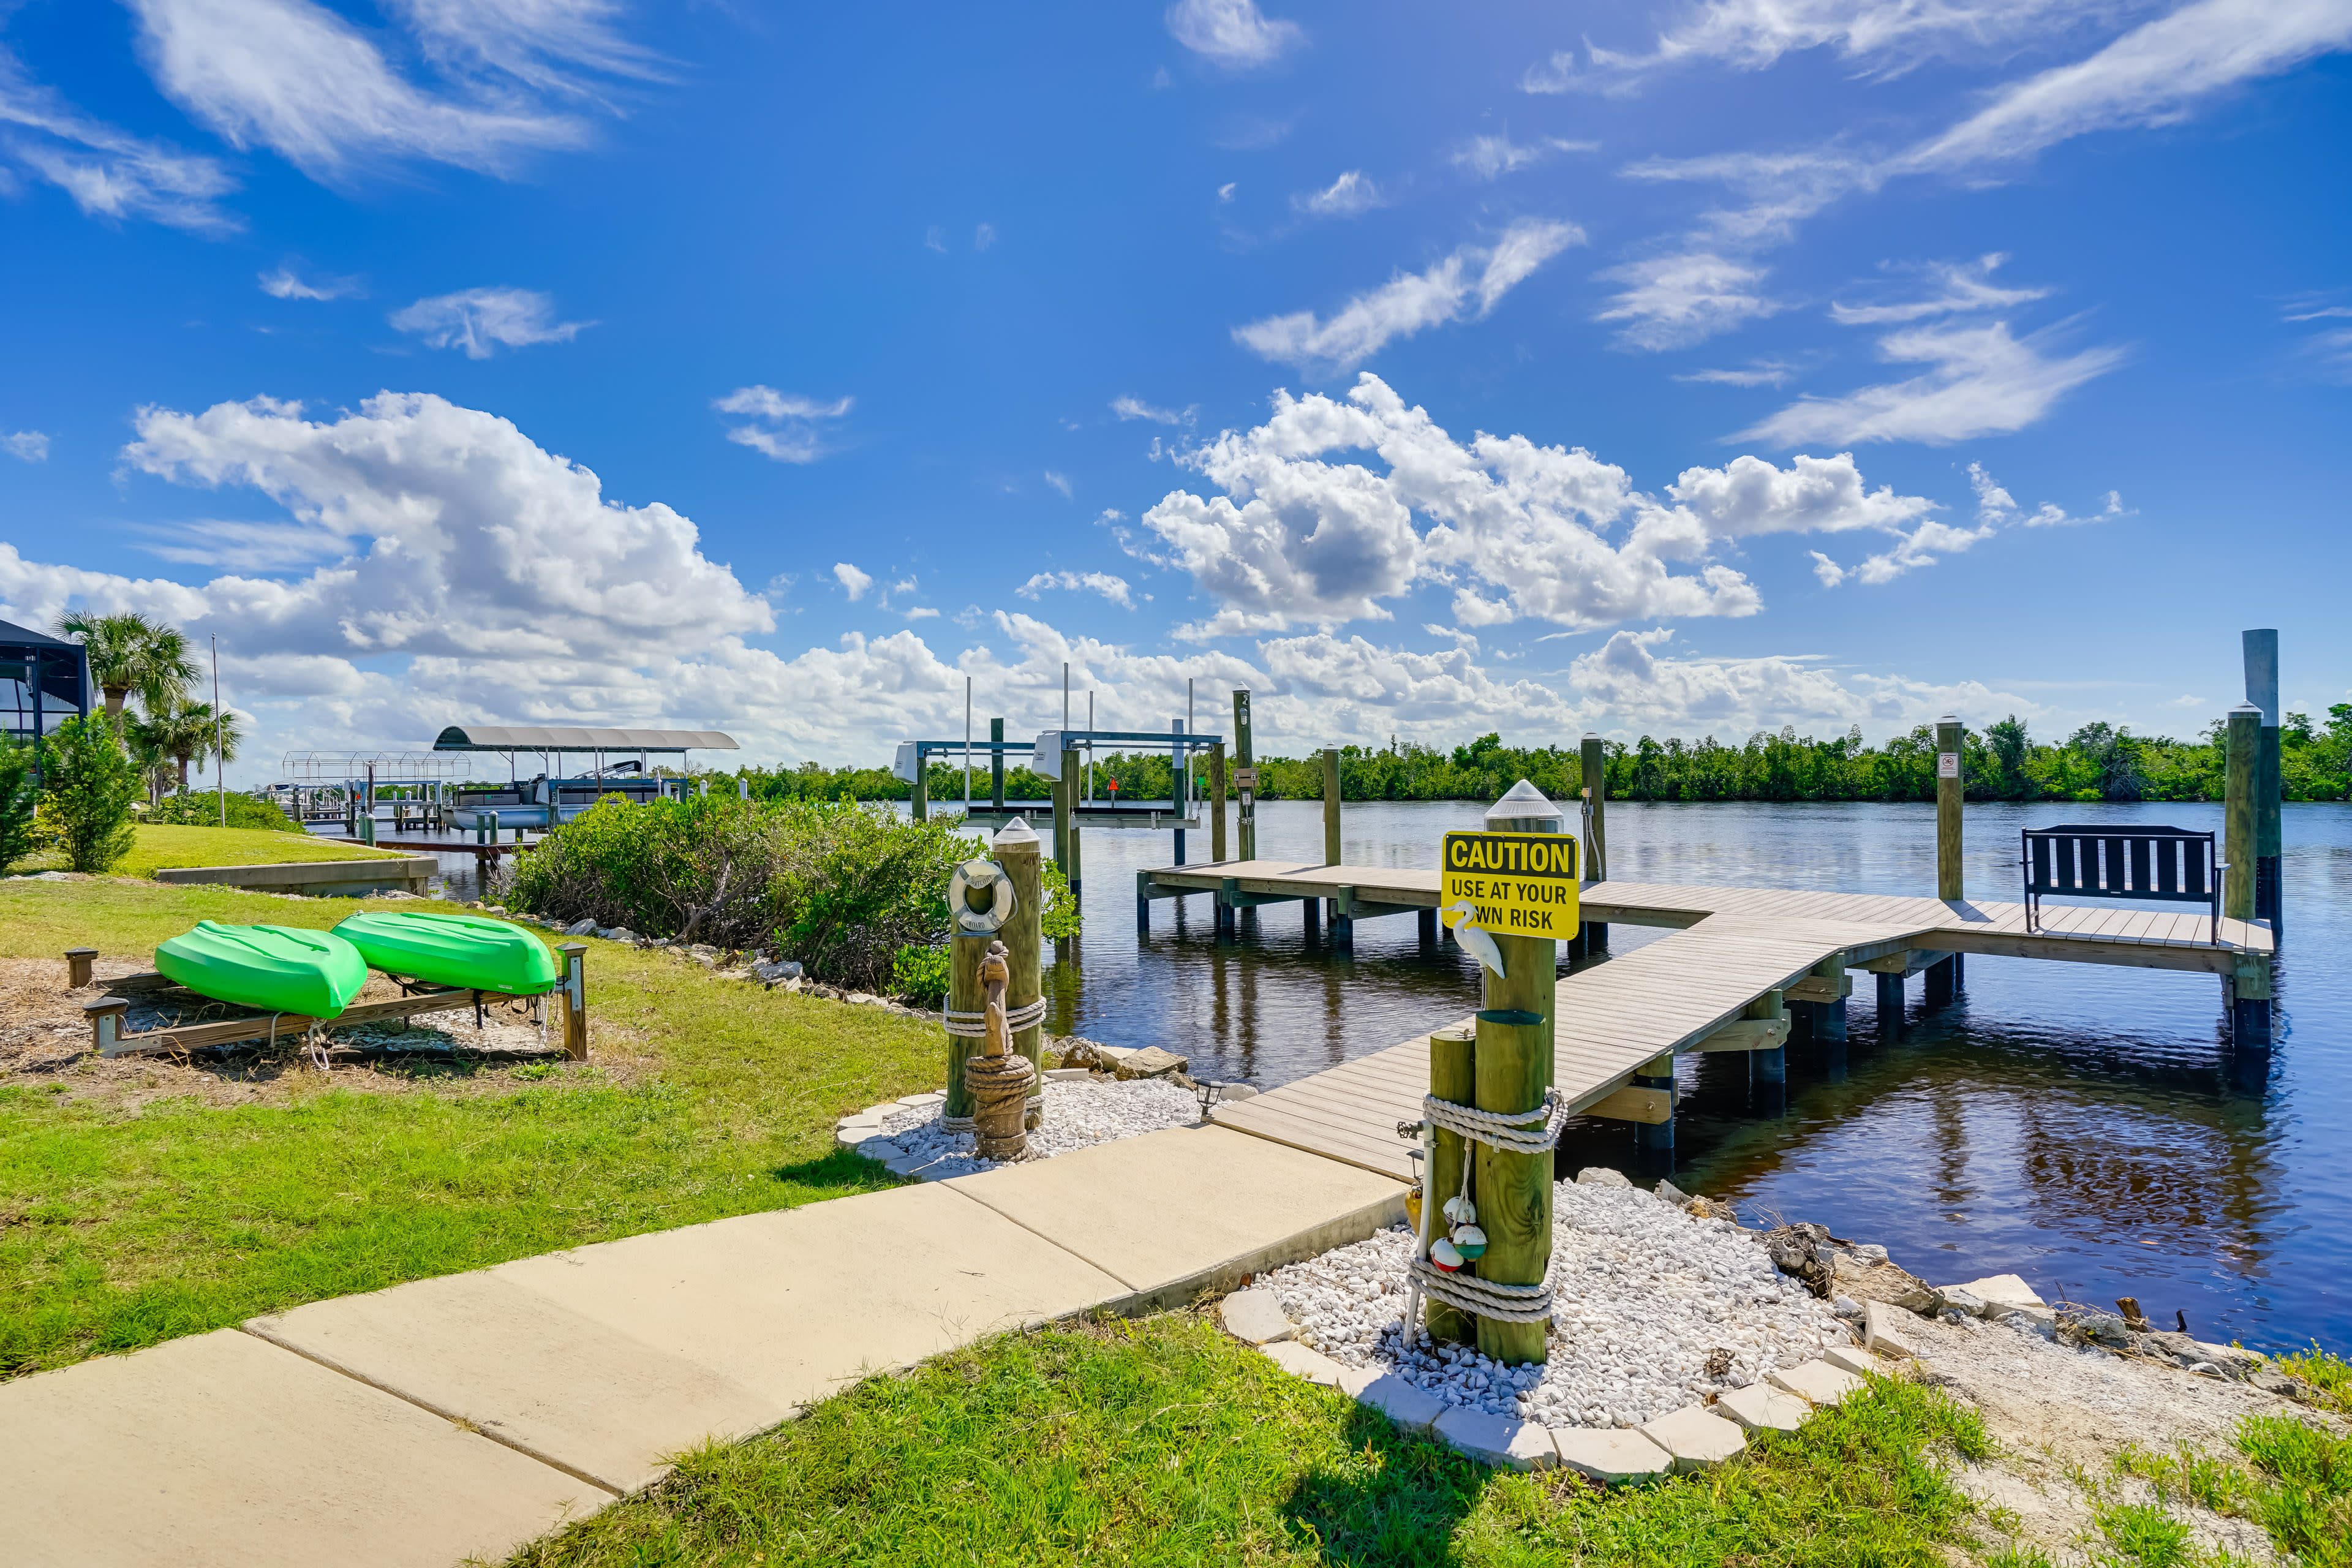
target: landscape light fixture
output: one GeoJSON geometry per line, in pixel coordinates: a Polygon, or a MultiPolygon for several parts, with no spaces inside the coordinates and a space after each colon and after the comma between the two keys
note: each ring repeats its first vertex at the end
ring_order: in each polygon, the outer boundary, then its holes
{"type": "Polygon", "coordinates": [[[1218,1101],[1226,1085],[1221,1080],[1197,1079],[1193,1085],[1193,1092],[1202,1108],[1202,1120],[1205,1124],[1213,1108],[1218,1101]]]}

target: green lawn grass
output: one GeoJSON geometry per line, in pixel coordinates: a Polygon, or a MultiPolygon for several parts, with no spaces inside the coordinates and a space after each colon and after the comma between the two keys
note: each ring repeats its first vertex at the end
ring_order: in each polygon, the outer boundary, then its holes
{"type": "MultiPolygon", "coordinates": [[[[398,849],[375,849],[310,835],[268,830],[142,824],[135,826],[136,844],[129,856],[110,868],[110,875],[151,879],[157,869],[217,866],[239,866],[373,858],[402,854],[398,849]]],[[[26,872],[69,868],[61,851],[54,851],[20,861],[15,868],[26,872]]]]}
{"type": "Polygon", "coordinates": [[[1778,1568],[1940,1568],[1973,1544],[1971,1508],[1947,1478],[1952,1455],[1983,1456],[1988,1446],[1976,1414],[1936,1389],[1885,1379],[1790,1436],[1758,1438],[1745,1458],[1706,1475],[1606,1494],[1561,1471],[1531,1476],[1488,1470],[1335,1393],[1305,1384],[1190,1313],[1002,1337],[856,1386],[764,1436],[685,1454],[672,1478],[518,1552],[510,1568],[639,1568],[652,1564],[1166,1564],[1525,1565],[1580,1563],[1778,1568]]]}
{"type": "MultiPolygon", "coordinates": [[[[300,1303],[610,1238],[897,1184],[870,1163],[834,1150],[831,1131],[839,1113],[936,1086],[943,1049],[937,1030],[898,1016],[717,979],[697,964],[591,939],[587,971],[595,1048],[621,1066],[509,1070],[455,1083],[424,1079],[395,1092],[340,1090],[311,1074],[268,1103],[215,1105],[190,1096],[126,1107],[68,1093],[71,1075],[0,1089],[0,1374],[14,1374],[215,1328],[300,1303]]],[[[16,880],[0,882],[0,957],[53,957],[70,945],[146,963],[155,943],[205,918],[325,927],[363,905],[353,900],[287,900],[221,889],[16,880]]]]}

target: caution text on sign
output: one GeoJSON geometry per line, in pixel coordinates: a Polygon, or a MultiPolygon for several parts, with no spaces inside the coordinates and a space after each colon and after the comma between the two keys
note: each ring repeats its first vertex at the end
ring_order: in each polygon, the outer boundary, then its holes
{"type": "Polygon", "coordinates": [[[1449,927],[1472,922],[1488,932],[1567,940],[1579,930],[1578,841],[1567,835],[1464,832],[1445,834],[1443,845],[1441,914],[1449,927]],[[1466,902],[1475,914],[1461,910],[1466,902]]]}

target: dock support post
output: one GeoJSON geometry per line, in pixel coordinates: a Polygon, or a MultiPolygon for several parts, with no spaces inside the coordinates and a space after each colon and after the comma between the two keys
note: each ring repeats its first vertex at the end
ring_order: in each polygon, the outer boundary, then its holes
{"type": "Polygon", "coordinates": [[[1005,802],[1005,768],[1003,744],[1004,738],[1004,719],[996,718],[990,721],[991,763],[991,809],[1000,815],[1003,810],[1005,802]]]}
{"type": "Polygon", "coordinates": [[[1179,828],[1173,830],[1173,863],[1179,866],[1185,864],[1187,852],[1186,837],[1186,830],[1179,828]]]}
{"type": "Polygon", "coordinates": [[[1321,915],[1323,900],[1309,897],[1300,900],[1303,912],[1303,929],[1306,941],[1310,945],[1318,943],[1321,936],[1321,915]]]}
{"type": "MultiPolygon", "coordinates": [[[[1254,769],[1254,751],[1250,725],[1250,692],[1246,688],[1233,691],[1237,764],[1245,769],[1254,769]]],[[[1243,861],[1253,860],[1257,857],[1255,817],[1255,788],[1242,790],[1238,816],[1238,856],[1243,861]]]]}
{"type": "MultiPolygon", "coordinates": [[[[986,1000],[980,973],[988,946],[995,940],[995,933],[957,931],[950,937],[950,974],[946,1007],[952,1012],[976,1015],[984,1012],[986,1000]]],[[[946,1103],[941,1107],[942,1125],[947,1131],[971,1131],[974,1100],[964,1082],[964,1062],[978,1042],[970,1037],[950,1033],[946,1035],[946,1103]]]]}
{"type": "Polygon", "coordinates": [[[588,1013],[584,982],[584,960],[587,949],[584,943],[565,943],[556,949],[562,963],[562,978],[559,986],[562,1007],[562,1036],[566,1058],[579,1062],[589,1059],[588,1013]]]}
{"type": "MultiPolygon", "coordinates": [[[[1006,943],[1009,973],[1004,1003],[1009,1016],[1037,1002],[1041,995],[1042,907],[1043,901],[1041,848],[1036,834],[1018,817],[993,836],[992,848],[1013,888],[1015,906],[999,936],[1006,943]]],[[[1029,1061],[1034,1070],[1024,1114],[1024,1129],[1035,1131],[1042,1124],[1045,1076],[1042,1016],[1011,1033],[1012,1048],[1029,1061]]]]}
{"type": "MultiPolygon", "coordinates": [[[[1756,1110],[1761,1115],[1777,1116],[1785,1113],[1787,1087],[1787,1052],[1785,1044],[1749,1053],[1756,1110]]],[[[1786,1019],[1785,993],[1778,988],[1767,991],[1742,1011],[1745,1018],[1770,1021],[1786,1019]]]]}
{"type": "Polygon", "coordinates": [[[1139,870],[1136,874],[1136,917],[1139,934],[1148,934],[1150,923],[1150,894],[1153,879],[1150,870],[1139,870]]]}
{"type": "Polygon", "coordinates": [[[1432,907],[1416,910],[1416,924],[1419,945],[1425,951],[1435,945],[1438,929],[1436,910],[1432,907]]]}
{"type": "MultiPolygon", "coordinates": [[[[1503,960],[1504,974],[1483,970],[1483,1008],[1476,1020],[1475,1108],[1490,1113],[1516,1117],[1539,1114],[1554,1076],[1557,952],[1555,939],[1496,934],[1492,936],[1503,960]]],[[[1501,1284],[1540,1285],[1548,1277],[1552,1247],[1553,1153],[1503,1152],[1481,1143],[1474,1153],[1474,1197],[1489,1247],[1475,1266],[1479,1278],[1501,1284]]],[[[1541,1363],[1547,1355],[1547,1324],[1501,1321],[1482,1317],[1476,1321],[1479,1352],[1504,1363],[1541,1363]]],[[[1488,832],[1559,834],[1564,826],[1555,808],[1528,785],[1525,796],[1514,792],[1487,811],[1484,825],[1488,832]]]]}
{"type": "Polygon", "coordinates": [[[1223,862],[1227,858],[1226,800],[1226,755],[1224,742],[1219,742],[1212,745],[1210,752],[1210,792],[1212,810],[1211,829],[1212,862],[1223,862]]]}
{"type": "Polygon", "coordinates": [[[1938,721],[1936,728],[1937,757],[1937,897],[1947,901],[1963,898],[1961,810],[1964,781],[1962,774],[1962,726],[1956,715],[1946,714],[1938,721]]]}
{"type": "Polygon", "coordinates": [[[929,811],[926,763],[919,750],[914,767],[914,776],[910,785],[910,816],[912,820],[919,822],[928,820],[929,811]]]}
{"type": "MultiPolygon", "coordinates": [[[[1836,1000],[1815,1004],[1811,1008],[1812,1037],[1820,1050],[1825,1075],[1831,1082],[1845,1082],[1848,1070],[1848,1022],[1846,1000],[1841,994],[1836,1000]]],[[[1845,980],[1845,964],[1842,956],[1825,960],[1812,970],[1813,976],[1829,982],[1832,989],[1843,992],[1845,980]]]]}
{"type": "Polygon", "coordinates": [[[2231,982],[2232,1044],[2240,1050],[2269,1051],[2273,1042],[2272,981],[2268,961],[2256,957],[2239,965],[2231,982]]]}
{"type": "Polygon", "coordinates": [[[1949,955],[1928,966],[1923,975],[1923,1005],[1931,1008],[1949,1005],[1954,1000],[1957,989],[1955,965],[1958,961],[1958,954],[1949,955]]]}
{"type": "MultiPolygon", "coordinates": [[[[1476,1087],[1475,1066],[1476,1031],[1474,1025],[1458,1025],[1434,1030],[1430,1037],[1430,1096],[1456,1104],[1474,1104],[1476,1087]]],[[[1433,1237],[1445,1234],[1442,1205],[1460,1191],[1465,1158],[1465,1142],[1459,1134],[1439,1126],[1431,1130],[1432,1153],[1423,1200],[1425,1206],[1424,1228],[1433,1237]]],[[[1431,1300],[1425,1307],[1424,1322],[1433,1341],[1458,1343],[1474,1342],[1476,1331],[1475,1320],[1454,1309],[1431,1300]]]]}
{"type": "Polygon", "coordinates": [[[2247,702],[2261,711],[2255,783],[2255,888],[2253,918],[2270,921],[2274,938],[2281,929],[2282,903],[2281,742],[2277,634],[2274,628],[2242,633],[2247,702]]]}
{"type": "MultiPolygon", "coordinates": [[[[1587,731],[1580,739],[1580,774],[1584,804],[1584,879],[1587,885],[1607,880],[1605,817],[1606,781],[1606,746],[1597,732],[1587,731]]],[[[1608,952],[1608,931],[1605,922],[1584,921],[1580,931],[1586,954],[1608,952]]]]}
{"type": "Polygon", "coordinates": [[[1234,900],[1238,892],[1237,879],[1223,878],[1215,895],[1216,931],[1219,940],[1231,941],[1236,936],[1236,906],[1234,900]]]}
{"type": "MultiPolygon", "coordinates": [[[[1664,1121],[1654,1123],[1639,1122],[1634,1123],[1638,1169],[1645,1175],[1670,1176],[1675,1169],[1675,1124],[1671,1110],[1664,1121]]],[[[1659,1055],[1635,1070],[1631,1087],[1664,1090],[1671,1097],[1675,1087],[1674,1055],[1670,1052],[1659,1055]]]]}
{"type": "Polygon", "coordinates": [[[1878,1033],[1882,1043],[1892,1043],[1899,1037],[1904,1025],[1905,994],[1903,976],[1899,973],[1878,973],[1875,976],[1878,1033]]]}
{"type": "Polygon", "coordinates": [[[2223,885],[2222,915],[2230,920],[2247,921],[2255,918],[2258,816],[2256,791],[2259,774],[2260,710],[2249,703],[2233,708],[2227,716],[2225,793],[2225,852],[2227,866],[2223,885]]]}
{"type": "Polygon", "coordinates": [[[1078,897],[1082,887],[1082,855],[1079,822],[1077,817],[1079,753],[1074,747],[1065,747],[1062,753],[1063,797],[1070,808],[1066,835],[1067,859],[1065,869],[1074,900],[1078,897]]]}
{"type": "Polygon", "coordinates": [[[1339,752],[1337,748],[1326,748],[1322,754],[1322,797],[1326,865],[1341,865],[1341,813],[1339,752]]]}

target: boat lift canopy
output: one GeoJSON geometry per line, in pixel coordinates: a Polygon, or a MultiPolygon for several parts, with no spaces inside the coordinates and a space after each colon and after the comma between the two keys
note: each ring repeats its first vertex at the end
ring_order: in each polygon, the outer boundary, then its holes
{"type": "Polygon", "coordinates": [[[435,752],[632,752],[670,754],[697,749],[740,750],[737,742],[730,735],[717,731],[453,725],[444,729],[432,746],[435,752]]]}
{"type": "Polygon", "coordinates": [[[1174,731],[1045,731],[1034,741],[989,739],[899,742],[892,768],[893,776],[912,783],[919,760],[940,755],[989,757],[996,753],[1029,753],[1031,771],[1043,777],[1058,778],[1062,750],[1074,749],[1091,752],[1097,746],[1158,751],[1166,747],[1183,754],[1222,744],[1223,736],[1174,731]]]}

